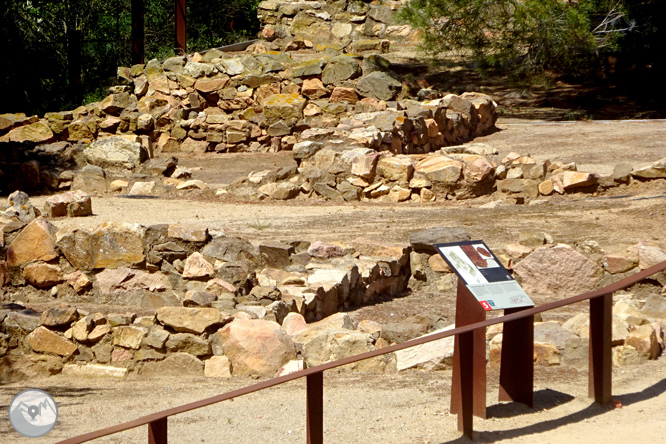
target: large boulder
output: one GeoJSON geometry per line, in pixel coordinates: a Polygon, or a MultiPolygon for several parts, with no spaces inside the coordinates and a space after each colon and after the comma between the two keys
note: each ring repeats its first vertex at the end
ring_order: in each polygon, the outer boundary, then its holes
{"type": "Polygon", "coordinates": [[[149,158],[148,153],[145,147],[140,144],[118,136],[113,136],[95,140],[84,152],[85,159],[89,163],[104,168],[113,168],[134,169],[149,158]]]}
{"type": "Polygon", "coordinates": [[[284,364],[296,358],[296,348],[290,336],[275,322],[263,320],[237,320],[222,328],[221,333],[223,338],[225,355],[229,357],[235,376],[272,377],[284,364]]]}
{"type": "Polygon", "coordinates": [[[592,291],[603,277],[603,270],[595,263],[576,251],[568,245],[559,245],[551,248],[545,247],[539,248],[518,264],[514,270],[523,287],[528,293],[547,294],[555,294],[563,296],[592,291]]]}
{"type": "MultiPolygon", "coordinates": [[[[310,341],[303,345],[302,354],[308,367],[312,367],[318,365],[375,350],[374,339],[371,334],[361,332],[342,329],[331,328],[322,331],[310,341]]],[[[384,371],[391,359],[383,356],[373,358],[350,364],[341,368],[347,370],[370,371],[384,371]]]]}

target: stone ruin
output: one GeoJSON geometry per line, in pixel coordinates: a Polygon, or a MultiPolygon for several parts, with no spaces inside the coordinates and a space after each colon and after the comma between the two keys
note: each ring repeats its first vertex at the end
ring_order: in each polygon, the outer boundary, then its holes
{"type": "MultiPolygon", "coordinates": [[[[454,293],[457,279],[431,244],[471,238],[464,229],[439,227],[410,234],[409,243],[391,244],[361,237],[345,245],[304,240],[251,242],[200,226],[178,224],[147,226],[125,223],[105,223],[92,230],[72,228],[57,229],[22,196],[16,193],[4,217],[22,210],[23,221],[10,222],[1,227],[0,296],[5,303],[0,310],[0,382],[59,373],[81,376],[170,375],[243,376],[270,377],[396,343],[449,327],[446,320],[434,315],[415,316],[400,323],[382,325],[369,321],[356,322],[342,311],[414,290],[454,293]],[[24,307],[41,303],[47,308],[38,313],[24,307]]],[[[517,242],[495,251],[531,294],[569,295],[593,289],[666,260],[666,251],[653,242],[641,242],[621,254],[608,254],[593,240],[576,245],[556,244],[547,233],[523,232],[517,242]]],[[[616,294],[613,325],[615,365],[635,364],[659,357],[664,347],[662,330],[666,319],[666,279],[659,273],[648,294],[616,294]]],[[[536,364],[587,367],[587,314],[561,319],[552,314],[535,324],[536,364]]],[[[398,371],[410,368],[442,369],[450,367],[453,345],[451,338],[353,365],[358,371],[398,371]]],[[[46,203],[45,214],[64,201],[75,208],[86,208],[82,193],[58,197],[46,203]]],[[[497,326],[488,330],[490,364],[497,364],[502,330],[497,326]]]]}
{"type": "Polygon", "coordinates": [[[380,2],[348,1],[325,2],[315,1],[267,0],[258,4],[258,15],[262,28],[262,37],[279,42],[286,49],[315,44],[333,45],[353,51],[373,50],[387,53],[391,42],[414,42],[420,40],[420,31],[412,29],[409,25],[399,23],[396,17],[397,10],[404,5],[406,1],[384,1],[380,2]]]}

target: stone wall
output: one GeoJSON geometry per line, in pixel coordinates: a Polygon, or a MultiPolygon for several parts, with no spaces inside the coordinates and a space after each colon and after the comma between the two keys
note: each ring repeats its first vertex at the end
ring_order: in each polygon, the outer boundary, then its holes
{"type": "Polygon", "coordinates": [[[379,39],[386,39],[387,50],[389,41],[417,41],[420,35],[419,31],[414,31],[410,26],[398,23],[395,12],[406,3],[404,0],[367,2],[363,1],[310,1],[268,0],[260,3],[258,7],[258,16],[261,23],[263,37],[282,39],[287,45],[296,40],[307,40],[319,45],[335,45],[343,48],[353,42],[357,51],[379,39]]]}
{"type": "MultiPolygon", "coordinates": [[[[430,117],[410,113],[417,103],[407,99],[423,100],[438,97],[437,92],[413,85],[392,71],[390,62],[378,55],[345,55],[336,50],[313,54],[271,52],[271,43],[259,41],[245,53],[228,54],[217,50],[138,65],[117,70],[122,85],[111,88],[112,94],[102,101],[67,111],[48,113],[42,118],[17,114],[0,116],[0,183],[6,190],[39,188],[62,189],[72,180],[72,169],[81,168],[80,155],[92,141],[111,136],[119,136],[140,144],[151,158],[157,154],[289,150],[302,139],[301,135],[309,130],[334,128],[343,133],[349,122],[370,112],[386,111],[394,116],[392,128],[386,118],[379,134],[371,135],[373,149],[402,153],[427,152],[443,146],[464,142],[493,129],[497,115],[492,98],[478,94],[452,96],[423,106],[432,108],[430,117]]],[[[348,140],[351,146],[367,146],[365,140],[348,140]]],[[[369,137],[352,131],[351,139],[369,137]]]]}
{"type": "MultiPolygon", "coordinates": [[[[454,294],[457,279],[431,245],[435,243],[470,239],[464,229],[440,227],[410,234],[410,243],[393,245],[361,238],[347,245],[305,241],[252,243],[197,226],[171,225],[104,224],[91,231],[76,229],[57,230],[46,218],[33,216],[32,222],[13,222],[2,227],[4,260],[0,261],[0,290],[5,304],[0,311],[0,381],[64,372],[72,375],[123,376],[132,371],[145,376],[190,374],[223,377],[230,375],[268,377],[401,342],[447,325],[428,314],[396,324],[381,325],[368,321],[356,322],[340,311],[356,305],[372,303],[378,298],[400,296],[408,286],[422,291],[454,294]],[[41,303],[51,307],[38,314],[24,306],[41,303]]],[[[556,244],[546,232],[522,232],[517,243],[496,249],[499,259],[513,271],[529,294],[567,296],[593,289],[666,260],[666,252],[654,242],[641,242],[618,254],[608,254],[593,240],[574,245],[556,244]]],[[[642,293],[616,295],[614,324],[614,362],[620,366],[658,358],[663,348],[662,324],[666,318],[666,281],[661,273],[637,290],[642,293]]],[[[586,316],[539,324],[535,334],[539,364],[586,366],[586,316]]],[[[394,371],[413,367],[444,368],[450,364],[452,346],[446,341],[435,352],[427,347],[410,352],[378,358],[353,366],[361,371],[394,371]]],[[[499,356],[501,330],[494,328],[488,331],[491,363],[499,356]]]]}

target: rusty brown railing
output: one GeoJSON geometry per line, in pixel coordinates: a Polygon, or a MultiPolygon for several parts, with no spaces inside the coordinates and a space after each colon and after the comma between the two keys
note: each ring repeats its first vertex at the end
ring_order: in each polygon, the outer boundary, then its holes
{"type": "Polygon", "coordinates": [[[666,269],[665,261],[598,290],[476,323],[446,331],[418,338],[398,344],[320,365],[205,399],[158,412],[127,422],[64,440],[58,444],[77,444],[145,425],[148,425],[148,444],[167,444],[167,421],[168,417],[262,390],[305,377],[307,397],[306,435],[308,444],[323,444],[323,372],[341,366],[456,335],[459,341],[459,374],[460,393],[458,419],[458,429],[471,439],[473,434],[473,400],[474,394],[473,373],[474,331],[501,323],[508,324],[528,318],[540,313],[584,301],[590,300],[590,353],[589,396],[604,406],[611,402],[611,383],[612,293],[624,289],[654,274],[666,269]]]}

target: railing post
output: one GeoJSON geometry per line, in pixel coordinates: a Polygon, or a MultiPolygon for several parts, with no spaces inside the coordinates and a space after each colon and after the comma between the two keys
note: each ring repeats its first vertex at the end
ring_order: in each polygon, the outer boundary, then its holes
{"type": "MultiPolygon", "coordinates": [[[[479,328],[471,332],[474,342],[474,354],[472,355],[474,370],[473,412],[475,416],[486,419],[486,375],[485,328],[479,328]]],[[[482,307],[463,282],[459,278],[457,291],[455,327],[461,327],[486,320],[486,312],[482,307]]],[[[459,384],[460,380],[457,375],[462,371],[460,365],[460,354],[463,348],[457,335],[454,340],[453,377],[451,393],[450,413],[459,415],[461,411],[461,388],[459,384]]]]}
{"type": "MultiPolygon", "coordinates": [[[[534,352],[534,316],[529,316],[524,318],[504,323],[503,332],[501,356],[499,401],[511,401],[525,403],[528,407],[533,408],[534,352]]],[[[525,307],[510,309],[506,309],[503,314],[507,315],[525,310],[525,307]]]]}
{"type": "Polygon", "coordinates": [[[307,444],[323,444],[323,372],[318,372],[306,376],[307,396],[307,411],[306,415],[307,427],[307,444]]]}
{"type": "Polygon", "coordinates": [[[594,399],[594,401],[602,405],[606,405],[611,402],[612,390],[612,360],[611,356],[612,348],[612,293],[590,299],[590,327],[589,350],[589,397],[594,399]]]}
{"type": "Polygon", "coordinates": [[[167,434],[167,417],[154,421],[150,422],[148,425],[148,444],[167,444],[168,439],[167,434]]]}
{"type": "Polygon", "coordinates": [[[468,332],[456,336],[460,345],[459,352],[459,357],[460,371],[457,375],[460,389],[460,403],[458,415],[458,430],[471,440],[473,439],[474,390],[474,381],[475,377],[474,364],[474,332],[468,332]]]}

